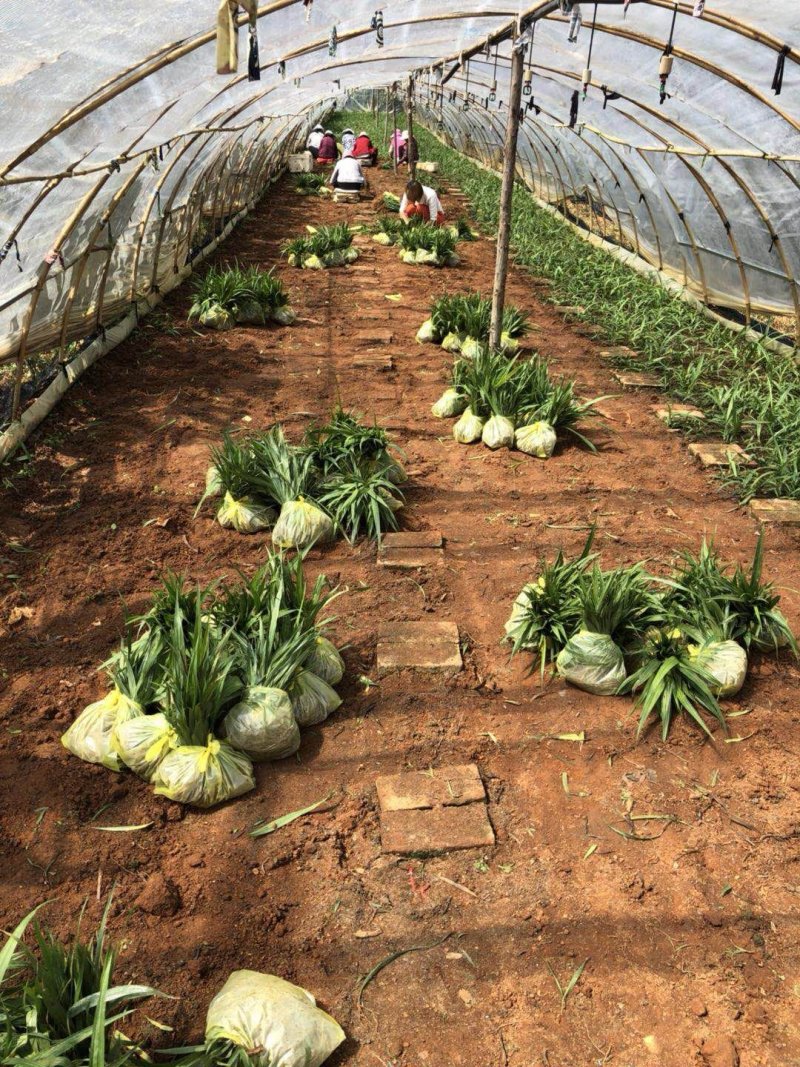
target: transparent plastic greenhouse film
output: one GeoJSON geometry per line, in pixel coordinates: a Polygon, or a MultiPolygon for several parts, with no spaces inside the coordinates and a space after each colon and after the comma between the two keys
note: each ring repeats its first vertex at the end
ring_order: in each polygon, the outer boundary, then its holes
{"type": "Polygon", "coordinates": [[[319,1067],[345,1039],[345,1033],[334,1019],[316,1006],[315,998],[307,991],[276,976],[243,970],[232,973],[220,992],[213,998],[207,1013],[205,1037],[207,1045],[213,1042],[230,1042],[246,1051],[249,1062],[255,1067],[319,1067]]]}
{"type": "Polygon", "coordinates": [[[341,705],[341,699],[331,685],[308,669],[304,669],[298,673],[289,690],[293,710],[298,726],[304,728],[319,724],[341,705]]]}
{"type": "Polygon", "coordinates": [[[582,631],[569,640],[557,657],[556,664],[559,674],[569,682],[582,690],[597,695],[614,695],[626,677],[626,671],[623,652],[608,635],[582,631]]]}
{"type": "Polygon", "coordinates": [[[288,501],[282,505],[280,515],[272,533],[273,542],[277,548],[307,548],[317,543],[330,540],[333,536],[333,524],[331,518],[317,506],[299,498],[298,500],[288,501]]]}
{"type": "Polygon", "coordinates": [[[546,459],[552,457],[557,441],[557,436],[555,430],[548,422],[539,421],[526,426],[518,427],[515,432],[514,442],[517,449],[537,458],[546,459]]]}
{"type": "Polygon", "coordinates": [[[100,764],[112,770],[121,770],[122,764],[112,744],[112,733],[119,724],[143,714],[142,707],[114,688],[103,699],[87,706],[62,736],[61,741],[66,749],[86,762],[100,764]]]}
{"type": "Polygon", "coordinates": [[[132,771],[148,782],[153,780],[160,764],[169,752],[178,747],[178,736],[163,713],[140,715],[117,725],[112,735],[112,745],[122,762],[132,771]]]}
{"type": "Polygon", "coordinates": [[[306,668],[329,685],[334,686],[340,682],[344,674],[345,665],[341,654],[329,639],[319,636],[311,653],[305,664],[306,668]]]}
{"type": "Polygon", "coordinates": [[[238,501],[227,491],[217,512],[217,520],[222,527],[228,529],[234,529],[240,533],[254,533],[262,531],[274,525],[277,516],[274,508],[256,503],[247,498],[243,498],[238,501]]]}
{"type": "Polygon", "coordinates": [[[697,647],[690,648],[691,657],[718,683],[713,690],[718,697],[728,697],[736,695],[744,684],[748,665],[746,651],[734,640],[715,641],[697,647]]]}
{"type": "Polygon", "coordinates": [[[237,751],[227,742],[209,738],[207,746],[181,746],[170,752],[159,765],[154,781],[156,794],[177,802],[205,808],[221,803],[252,790],[255,785],[252,762],[245,753],[237,751]]]}
{"type": "Polygon", "coordinates": [[[246,689],[241,700],[228,712],[223,721],[222,731],[227,740],[237,749],[244,752],[255,761],[282,759],[296,752],[300,745],[300,731],[294,715],[291,701],[285,690],[264,686],[256,686],[246,689]]]}

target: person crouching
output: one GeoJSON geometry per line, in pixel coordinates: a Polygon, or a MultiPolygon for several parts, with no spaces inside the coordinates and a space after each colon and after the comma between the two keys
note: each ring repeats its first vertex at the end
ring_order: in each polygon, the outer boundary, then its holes
{"type": "Polygon", "coordinates": [[[345,152],[341,159],[337,162],[328,183],[335,189],[360,192],[368,187],[367,182],[362,170],[360,162],[349,152],[345,152]]]}
{"type": "Polygon", "coordinates": [[[353,152],[354,157],[370,166],[376,166],[378,159],[378,149],[372,144],[371,139],[365,131],[361,131],[355,141],[353,152]]]}
{"type": "Polygon", "coordinates": [[[338,149],[335,137],[331,130],[326,130],[321,140],[319,147],[316,161],[320,164],[330,164],[335,162],[338,158],[338,149]]]}
{"type": "Polygon", "coordinates": [[[400,204],[399,212],[400,216],[407,223],[415,220],[432,221],[437,225],[441,225],[445,217],[441,203],[435,190],[417,181],[413,180],[408,182],[400,204]]]}
{"type": "Polygon", "coordinates": [[[306,150],[310,152],[315,161],[318,156],[320,147],[324,134],[324,129],[322,125],[318,124],[314,126],[307,139],[306,146],[306,150]]]}

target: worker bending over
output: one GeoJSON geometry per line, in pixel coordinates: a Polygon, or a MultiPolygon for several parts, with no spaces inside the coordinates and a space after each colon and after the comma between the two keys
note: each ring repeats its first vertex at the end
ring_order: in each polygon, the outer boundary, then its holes
{"type": "Polygon", "coordinates": [[[433,222],[437,225],[441,225],[445,217],[441,203],[435,190],[417,181],[413,180],[408,182],[400,204],[399,213],[406,223],[416,219],[433,222]]]}
{"type": "Polygon", "coordinates": [[[352,152],[346,151],[342,157],[336,164],[329,180],[329,184],[335,189],[359,192],[368,188],[368,185],[359,161],[353,157],[352,152]]]}

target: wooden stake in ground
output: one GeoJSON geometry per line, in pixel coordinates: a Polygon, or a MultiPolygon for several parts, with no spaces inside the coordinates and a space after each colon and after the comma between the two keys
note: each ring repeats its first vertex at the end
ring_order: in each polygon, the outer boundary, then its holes
{"type": "Polygon", "coordinates": [[[407,137],[406,148],[408,164],[408,170],[409,180],[416,180],[416,151],[414,147],[413,134],[413,94],[414,84],[413,77],[409,76],[406,95],[406,111],[407,137]]]}
{"type": "Polygon", "coordinates": [[[397,175],[398,165],[398,158],[397,160],[398,150],[395,134],[397,129],[397,99],[395,89],[395,85],[392,88],[392,107],[393,121],[390,141],[393,161],[393,171],[397,175]]]}
{"type": "Polygon", "coordinates": [[[515,176],[517,141],[519,126],[524,54],[524,36],[519,35],[512,46],[511,80],[509,96],[509,108],[506,128],[498,229],[490,331],[490,344],[493,349],[500,348],[508,259],[512,201],[515,176]]]}

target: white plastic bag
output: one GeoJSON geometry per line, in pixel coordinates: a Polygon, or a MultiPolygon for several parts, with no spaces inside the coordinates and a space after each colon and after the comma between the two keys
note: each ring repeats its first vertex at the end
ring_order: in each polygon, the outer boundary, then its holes
{"type": "Polygon", "coordinates": [[[279,548],[306,548],[318,542],[330,540],[333,535],[333,524],[331,518],[316,506],[300,499],[286,502],[282,505],[280,515],[272,533],[272,542],[279,548]]]}
{"type": "Polygon", "coordinates": [[[219,330],[226,330],[232,328],[235,323],[234,318],[228,311],[218,304],[214,304],[209,308],[198,316],[198,320],[202,325],[219,330]]]}
{"type": "MultiPolygon", "coordinates": [[[[532,598],[536,597],[541,595],[541,587],[536,583],[527,583],[514,600],[510,616],[504,625],[505,632],[509,640],[515,640],[516,632],[523,621],[532,598]]],[[[527,643],[519,647],[524,648],[534,647],[527,643]]]]}
{"type": "Polygon", "coordinates": [[[433,415],[438,418],[447,418],[456,417],[463,414],[467,406],[467,402],[466,397],[457,390],[449,387],[433,405],[431,409],[433,415]]]}
{"type": "Polygon", "coordinates": [[[285,758],[297,751],[300,745],[300,733],[288,694],[282,689],[262,686],[248,688],[243,694],[242,698],[225,716],[222,726],[222,733],[235,748],[244,752],[255,761],[285,758]]]}
{"type": "Polygon", "coordinates": [[[417,332],[416,337],[417,342],[422,344],[423,343],[433,342],[435,335],[433,322],[431,318],[427,318],[422,324],[417,332]]]}
{"type": "Polygon", "coordinates": [[[494,415],[487,420],[483,427],[482,434],[482,442],[493,451],[503,447],[510,448],[514,442],[514,426],[511,420],[501,415],[494,415]]]}
{"type": "Polygon", "coordinates": [[[276,515],[275,510],[267,506],[258,504],[246,498],[236,500],[227,491],[217,512],[217,520],[222,527],[227,529],[232,528],[241,533],[254,533],[266,529],[275,523],[276,515]]]}
{"type": "Polygon", "coordinates": [[[207,1013],[205,1037],[207,1044],[216,1041],[229,1041],[245,1049],[254,1067],[319,1067],[345,1039],[345,1033],[333,1018],[317,1007],[314,997],[307,991],[276,976],[247,970],[232,973],[219,993],[213,998],[207,1013]]]}
{"type": "Polygon", "coordinates": [[[734,640],[726,640],[717,642],[709,642],[701,646],[690,646],[690,657],[716,680],[717,685],[713,690],[718,697],[730,697],[738,693],[744,684],[748,667],[746,651],[734,640]]]}
{"type": "Polygon", "coordinates": [[[246,754],[236,750],[226,742],[211,738],[206,746],[180,746],[167,754],[158,767],[154,780],[156,794],[177,802],[207,808],[243,794],[254,788],[255,784],[252,762],[246,754]]]}
{"type": "Polygon", "coordinates": [[[509,353],[515,353],[520,347],[518,338],[512,337],[507,331],[501,331],[500,346],[509,353]]]}
{"type": "Polygon", "coordinates": [[[546,459],[552,456],[557,441],[556,432],[548,422],[538,421],[531,424],[517,428],[515,432],[515,444],[518,449],[529,455],[539,458],[546,459]]]}
{"type": "Polygon", "coordinates": [[[559,674],[572,684],[585,691],[597,695],[615,695],[626,676],[623,652],[608,635],[585,631],[581,631],[570,639],[557,657],[556,664],[559,674]]]}
{"type": "Polygon", "coordinates": [[[102,699],[87,706],[62,736],[60,741],[68,751],[89,763],[101,764],[112,770],[120,770],[122,766],[119,757],[112,744],[112,733],[119,724],[143,714],[142,707],[114,688],[102,699]]]}
{"type": "Polygon", "coordinates": [[[304,269],[324,269],[325,264],[324,264],[322,259],[316,255],[311,255],[304,260],[302,264],[304,269]]]}
{"type": "Polygon", "coordinates": [[[297,315],[288,305],[284,305],[273,310],[271,314],[272,320],[278,324],[284,326],[290,326],[296,321],[297,315]]]}
{"type": "Polygon", "coordinates": [[[454,332],[449,332],[443,339],[440,346],[446,351],[452,353],[456,353],[460,352],[463,339],[464,337],[454,332]]]}
{"type": "Polygon", "coordinates": [[[212,464],[207,469],[205,479],[205,493],[206,497],[218,496],[222,494],[223,488],[217,468],[212,464]]]}
{"type": "Polygon", "coordinates": [[[337,685],[342,679],[345,667],[343,659],[340,653],[330,640],[323,636],[319,636],[311,653],[305,663],[306,668],[331,686],[337,685]]]}
{"type": "Polygon", "coordinates": [[[453,435],[456,441],[463,444],[470,444],[476,442],[481,439],[484,424],[484,420],[473,414],[471,408],[467,407],[455,424],[453,430],[453,435]]]}
{"type": "Polygon", "coordinates": [[[391,236],[383,231],[378,233],[374,234],[372,240],[380,245],[387,246],[391,245],[393,242],[391,236]]]}
{"type": "Polygon", "coordinates": [[[147,781],[152,781],[161,762],[179,744],[177,734],[163,713],[142,714],[117,725],[112,735],[112,746],[124,764],[135,773],[147,781]]]}
{"type": "Polygon", "coordinates": [[[303,669],[297,674],[290,687],[289,693],[295,718],[299,727],[304,728],[319,724],[341,705],[341,699],[331,685],[308,669],[303,669]]]}
{"type": "Polygon", "coordinates": [[[467,336],[462,343],[460,350],[462,356],[466,358],[470,358],[474,359],[479,353],[481,349],[481,342],[475,338],[470,336],[467,336]]]}

